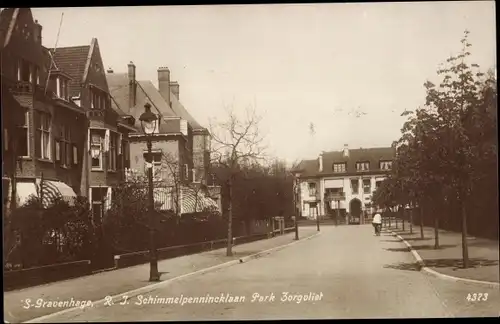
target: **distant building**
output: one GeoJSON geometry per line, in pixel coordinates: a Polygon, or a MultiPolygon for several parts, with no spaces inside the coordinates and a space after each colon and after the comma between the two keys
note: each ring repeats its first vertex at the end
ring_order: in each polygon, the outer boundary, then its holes
{"type": "Polygon", "coordinates": [[[300,191],[300,197],[299,202],[302,216],[314,219],[319,216],[335,216],[340,208],[341,219],[345,219],[346,214],[358,221],[363,222],[365,217],[361,215],[369,216],[373,211],[371,204],[372,194],[385,178],[392,168],[392,162],[395,156],[395,149],[390,147],[350,149],[345,145],[342,151],[322,152],[316,160],[303,160],[293,171],[299,175],[300,191]],[[340,207],[336,200],[332,200],[333,196],[343,195],[345,199],[340,201],[340,207]]]}

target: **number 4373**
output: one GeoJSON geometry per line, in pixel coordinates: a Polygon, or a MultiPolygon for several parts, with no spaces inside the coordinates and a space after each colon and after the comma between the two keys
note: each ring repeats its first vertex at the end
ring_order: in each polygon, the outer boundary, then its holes
{"type": "Polygon", "coordinates": [[[488,293],[469,293],[466,298],[466,300],[470,302],[481,301],[486,301],[488,298],[488,293]]]}

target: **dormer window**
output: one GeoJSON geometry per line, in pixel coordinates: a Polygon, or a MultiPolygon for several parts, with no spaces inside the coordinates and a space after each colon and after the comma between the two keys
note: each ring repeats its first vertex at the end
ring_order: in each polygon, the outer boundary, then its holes
{"type": "Polygon", "coordinates": [[[57,97],[69,101],[69,79],[62,75],[57,75],[56,80],[56,91],[57,97]]]}
{"type": "Polygon", "coordinates": [[[346,163],[334,163],[333,166],[333,172],[336,173],[342,173],[346,172],[346,163]]]}
{"type": "Polygon", "coordinates": [[[357,162],[356,165],[356,169],[358,172],[361,171],[369,171],[369,162],[357,162]]]}
{"type": "Polygon", "coordinates": [[[392,161],[380,161],[380,169],[383,170],[391,170],[392,168],[392,161]]]}

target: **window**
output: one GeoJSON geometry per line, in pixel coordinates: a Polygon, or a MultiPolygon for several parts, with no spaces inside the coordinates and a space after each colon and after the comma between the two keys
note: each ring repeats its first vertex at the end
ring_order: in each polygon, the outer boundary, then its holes
{"type": "Polygon", "coordinates": [[[30,111],[26,110],[24,116],[24,125],[19,127],[19,132],[15,135],[20,137],[17,138],[18,142],[18,155],[24,157],[30,157],[29,146],[29,112],[30,111]]]}
{"type": "Polygon", "coordinates": [[[102,156],[103,146],[103,132],[99,130],[91,130],[91,147],[92,169],[95,170],[102,170],[103,166],[103,160],[102,156]]]}
{"type": "Polygon", "coordinates": [[[117,161],[118,153],[117,155],[118,149],[118,134],[114,132],[110,132],[109,147],[109,157],[108,170],[116,170],[117,166],[117,161]]]}
{"type": "Polygon", "coordinates": [[[352,193],[354,194],[358,194],[359,190],[359,180],[357,179],[351,179],[351,185],[352,193]]]}
{"type": "MultiPolygon", "coordinates": [[[[162,156],[161,152],[152,152],[152,173],[154,178],[159,177],[161,177],[162,169],[162,156]]],[[[148,161],[149,161],[148,157],[148,153],[144,153],[144,171],[146,176],[147,176],[148,170],[148,161]]]]}
{"type": "Polygon", "coordinates": [[[50,138],[51,138],[50,134],[51,130],[51,117],[48,113],[42,112],[38,112],[38,116],[37,120],[38,124],[36,128],[37,128],[37,135],[35,140],[37,152],[37,157],[40,158],[50,160],[51,158],[51,143],[50,138]]]}
{"type": "Polygon", "coordinates": [[[346,163],[334,163],[333,167],[333,171],[336,173],[339,173],[346,172],[346,163]]]}
{"type": "Polygon", "coordinates": [[[316,183],[309,183],[308,186],[309,192],[309,196],[316,196],[316,183]]]}
{"type": "Polygon", "coordinates": [[[20,70],[20,81],[31,82],[32,77],[31,72],[31,65],[28,61],[21,59],[20,70]]]}
{"type": "Polygon", "coordinates": [[[64,125],[61,127],[60,140],[60,146],[61,153],[60,157],[61,161],[61,164],[66,167],[71,167],[72,161],[72,155],[71,134],[70,127],[64,125]]]}
{"type": "Polygon", "coordinates": [[[371,191],[371,180],[369,179],[363,179],[363,186],[364,192],[365,194],[369,194],[371,191]]]}
{"type": "Polygon", "coordinates": [[[382,182],[383,181],[376,181],[376,188],[379,188],[381,186],[382,182]]]}
{"type": "Polygon", "coordinates": [[[369,169],[369,162],[357,162],[356,165],[356,170],[359,171],[368,171],[369,169]]]}
{"type": "Polygon", "coordinates": [[[91,98],[91,108],[94,109],[103,109],[107,108],[109,99],[107,93],[104,92],[96,88],[91,88],[90,96],[91,98]]]}
{"type": "Polygon", "coordinates": [[[380,161],[380,169],[383,170],[391,170],[392,168],[392,161],[380,161]]]}

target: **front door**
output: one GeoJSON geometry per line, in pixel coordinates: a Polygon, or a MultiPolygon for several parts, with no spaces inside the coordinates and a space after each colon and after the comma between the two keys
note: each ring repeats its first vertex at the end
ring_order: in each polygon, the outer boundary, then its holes
{"type": "Polygon", "coordinates": [[[362,212],[361,205],[361,201],[358,199],[352,199],[350,203],[350,215],[351,219],[349,221],[354,223],[358,223],[360,222],[361,212],[362,212]]]}

